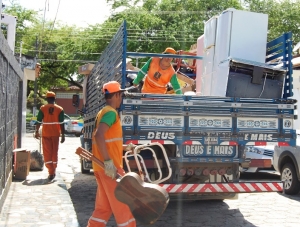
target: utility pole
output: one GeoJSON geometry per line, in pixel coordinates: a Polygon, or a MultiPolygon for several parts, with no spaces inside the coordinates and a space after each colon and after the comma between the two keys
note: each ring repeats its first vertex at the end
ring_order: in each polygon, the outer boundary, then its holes
{"type": "MultiPolygon", "coordinates": [[[[38,77],[37,76],[35,72],[34,89],[34,101],[33,110],[33,114],[34,118],[36,116],[37,102],[37,81],[38,77]]],[[[36,49],[35,64],[35,71],[36,73],[37,68],[38,52],[38,38],[36,35],[36,49]]]]}
{"type": "Polygon", "coordinates": [[[19,59],[20,68],[22,64],[22,58],[21,60],[22,56],[22,46],[23,42],[21,40],[20,44],[20,48],[19,59]]]}
{"type": "Polygon", "coordinates": [[[2,0],[0,0],[0,24],[1,26],[2,14],[2,8],[5,6],[2,4],[2,0]]]}

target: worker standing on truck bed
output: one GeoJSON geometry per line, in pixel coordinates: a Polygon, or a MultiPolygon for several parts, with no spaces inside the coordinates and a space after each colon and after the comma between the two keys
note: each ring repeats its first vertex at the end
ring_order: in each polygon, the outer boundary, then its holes
{"type": "MultiPolygon", "coordinates": [[[[170,82],[176,94],[182,94],[181,88],[179,83],[177,79],[176,73],[171,63],[174,58],[168,57],[162,57],[164,58],[156,57],[151,57],[147,62],[141,69],[137,75],[136,79],[133,82],[133,86],[137,86],[142,79],[146,76],[142,89],[142,93],[146,93],[165,94],[167,91],[167,84],[170,82]]],[[[163,53],[164,54],[176,54],[176,52],[173,48],[167,47],[163,53]]]]}
{"type": "Polygon", "coordinates": [[[97,113],[92,140],[92,150],[95,157],[104,162],[105,168],[104,170],[99,166],[93,162],[93,168],[97,183],[97,191],[94,211],[88,222],[88,227],[104,227],[113,213],[117,223],[117,226],[128,227],[136,227],[136,222],[128,206],[118,201],[115,196],[114,193],[117,183],[115,178],[117,173],[124,175],[125,173],[123,169],[123,150],[130,150],[134,148],[133,146],[123,145],[123,135],[121,122],[116,109],[119,108],[122,101],[122,93],[125,89],[121,89],[120,84],[116,81],[111,81],[103,85],[103,93],[105,94],[106,106],[97,113]]]}

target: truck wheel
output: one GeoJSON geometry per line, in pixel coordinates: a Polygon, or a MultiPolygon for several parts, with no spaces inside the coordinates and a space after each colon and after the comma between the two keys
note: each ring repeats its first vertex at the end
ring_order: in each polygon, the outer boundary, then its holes
{"type": "Polygon", "coordinates": [[[293,195],[298,193],[300,189],[300,183],[298,180],[296,172],[294,165],[290,163],[286,163],[283,167],[281,173],[281,181],[284,182],[284,190],[286,194],[293,195]]]}
{"type": "Polygon", "coordinates": [[[90,170],[88,170],[84,169],[83,160],[81,160],[81,172],[82,174],[86,174],[90,173],[90,170]]]}

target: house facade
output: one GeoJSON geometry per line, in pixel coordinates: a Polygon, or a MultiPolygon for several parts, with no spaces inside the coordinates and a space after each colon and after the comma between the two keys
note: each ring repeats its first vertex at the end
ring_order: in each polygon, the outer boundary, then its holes
{"type": "Polygon", "coordinates": [[[64,111],[67,115],[72,116],[79,116],[79,114],[77,111],[82,109],[83,105],[83,99],[82,94],[83,90],[80,88],[76,86],[71,86],[66,89],[58,88],[51,89],[52,91],[56,93],[56,103],[64,108],[64,111]],[[77,107],[73,106],[73,102],[72,102],[74,93],[79,95],[79,106],[77,107]]]}

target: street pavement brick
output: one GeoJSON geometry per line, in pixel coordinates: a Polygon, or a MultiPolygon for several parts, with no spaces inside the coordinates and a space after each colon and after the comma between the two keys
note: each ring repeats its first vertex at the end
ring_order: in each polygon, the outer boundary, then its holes
{"type": "MultiPolygon", "coordinates": [[[[89,218],[94,210],[94,205],[97,186],[93,172],[86,174],[81,174],[79,157],[75,153],[76,148],[81,145],[78,137],[71,136],[67,136],[64,144],[60,144],[58,168],[58,175],[53,183],[48,183],[46,170],[42,171],[31,172],[25,181],[14,181],[12,184],[0,216],[0,227],[10,227],[14,226],[21,227],[85,227],[89,218]]],[[[171,201],[165,211],[159,219],[152,227],[268,227],[296,227],[300,226],[300,194],[294,196],[290,196],[279,193],[251,193],[249,194],[240,194],[238,200],[210,201],[187,201],[183,202],[171,201]]],[[[38,149],[38,144],[28,133],[26,144],[33,149],[38,149]]],[[[117,227],[116,223],[112,215],[106,227],[117,227]]],[[[137,227],[149,227],[138,223],[137,227]]]]}
{"type": "MultiPolygon", "coordinates": [[[[25,181],[13,180],[7,197],[1,211],[0,227],[9,227],[16,226],[20,227],[24,226],[28,227],[29,226],[59,227],[60,226],[64,227],[68,226],[76,227],[80,226],[78,222],[76,213],[65,183],[58,170],[56,178],[50,183],[47,178],[48,175],[46,167],[43,171],[30,171],[25,181]]],[[[39,149],[39,143],[32,136],[32,134],[26,134],[23,147],[32,150],[39,149]]]]}

